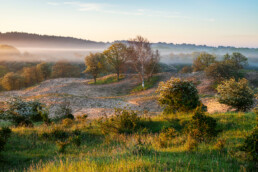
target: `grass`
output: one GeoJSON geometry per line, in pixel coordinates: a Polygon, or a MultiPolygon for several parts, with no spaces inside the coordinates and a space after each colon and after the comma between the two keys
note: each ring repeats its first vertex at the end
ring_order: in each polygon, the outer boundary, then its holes
{"type": "Polygon", "coordinates": [[[160,82],[161,76],[156,75],[156,76],[151,77],[149,81],[145,81],[144,84],[145,82],[145,86],[143,90],[142,85],[143,84],[140,84],[135,87],[131,90],[131,93],[134,93],[149,89],[154,87],[157,82],[158,84],[159,80],[160,82]]]}
{"type": "MultiPolygon", "coordinates": [[[[117,75],[115,74],[110,74],[112,75],[108,75],[100,78],[97,78],[96,83],[94,83],[94,80],[88,82],[88,84],[96,85],[100,85],[113,83],[118,82],[117,77],[117,75]]],[[[125,78],[125,77],[124,75],[120,75],[119,77],[119,81],[125,78]]]]}
{"type": "MultiPolygon", "coordinates": [[[[211,115],[218,121],[219,128],[223,130],[216,139],[209,143],[201,143],[198,147],[198,151],[188,151],[185,146],[186,136],[182,131],[177,137],[170,140],[171,144],[167,147],[160,147],[157,142],[157,137],[162,128],[170,125],[166,119],[162,116],[152,116],[150,121],[145,117],[144,124],[148,132],[144,133],[139,132],[128,135],[121,134],[115,135],[103,135],[100,130],[97,120],[75,121],[69,128],[60,124],[56,124],[49,126],[37,123],[34,128],[15,127],[11,127],[13,132],[3,152],[1,152],[0,171],[40,171],[44,172],[53,171],[117,171],[212,171],[255,171],[255,167],[253,163],[244,160],[245,154],[239,150],[239,146],[244,142],[244,137],[250,134],[256,123],[256,115],[253,113],[220,113],[211,115]],[[56,127],[60,127],[69,133],[78,128],[82,133],[82,143],[80,147],[70,144],[64,153],[58,153],[56,145],[54,141],[42,139],[41,136],[42,132],[50,131],[56,127]],[[226,139],[226,144],[223,151],[215,149],[215,145],[218,139],[226,139]],[[133,152],[139,143],[140,138],[143,148],[150,147],[151,149],[144,153],[133,152]]],[[[177,114],[177,117],[182,121],[190,120],[192,114],[177,114]]],[[[0,126],[12,125],[1,121],[0,126]]]]}

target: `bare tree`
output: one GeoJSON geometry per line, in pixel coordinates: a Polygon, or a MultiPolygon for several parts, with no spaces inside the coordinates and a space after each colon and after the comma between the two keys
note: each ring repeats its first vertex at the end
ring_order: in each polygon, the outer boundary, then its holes
{"type": "Polygon", "coordinates": [[[139,75],[139,77],[142,83],[142,87],[144,88],[144,81],[145,77],[151,77],[154,71],[155,67],[157,67],[157,65],[160,59],[160,56],[158,50],[155,51],[155,52],[151,49],[151,45],[149,41],[141,36],[137,36],[137,37],[128,41],[129,46],[128,51],[129,62],[131,63],[134,69],[139,75]]]}

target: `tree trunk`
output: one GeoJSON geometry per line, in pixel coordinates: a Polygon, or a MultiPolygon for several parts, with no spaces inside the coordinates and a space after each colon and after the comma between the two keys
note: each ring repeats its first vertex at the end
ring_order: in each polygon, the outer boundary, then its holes
{"type": "Polygon", "coordinates": [[[96,84],[96,81],[97,77],[94,77],[94,84],[96,84]]]}
{"type": "Polygon", "coordinates": [[[117,73],[117,81],[119,81],[119,70],[117,73]]]}

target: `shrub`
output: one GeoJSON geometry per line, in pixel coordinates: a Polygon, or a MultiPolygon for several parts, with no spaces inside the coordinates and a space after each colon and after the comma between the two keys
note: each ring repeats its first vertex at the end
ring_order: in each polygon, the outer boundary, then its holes
{"type": "Polygon", "coordinates": [[[251,134],[252,135],[250,135],[246,138],[244,143],[241,148],[244,151],[250,156],[250,160],[257,162],[258,160],[258,144],[257,146],[258,138],[258,128],[256,125],[256,127],[251,134]]]}
{"type": "Polygon", "coordinates": [[[216,129],[217,125],[217,124],[216,120],[211,117],[205,115],[203,111],[199,108],[197,108],[191,120],[188,125],[187,130],[188,134],[194,139],[199,142],[203,142],[204,141],[208,142],[209,141],[213,138],[217,136],[220,131],[216,129]]]}
{"type": "Polygon", "coordinates": [[[205,75],[213,79],[218,83],[226,79],[229,79],[233,77],[236,78],[238,78],[239,74],[238,71],[232,64],[223,62],[217,62],[212,64],[205,69],[205,75]]]}
{"type": "Polygon", "coordinates": [[[244,79],[240,79],[238,82],[234,79],[229,79],[231,80],[223,81],[222,84],[218,85],[217,90],[218,92],[218,96],[217,96],[220,103],[226,104],[235,108],[239,111],[246,111],[251,108],[254,103],[254,94],[252,90],[248,85],[248,80],[244,79]]]}
{"type": "Polygon", "coordinates": [[[7,141],[10,136],[12,131],[7,127],[2,127],[0,131],[0,152],[3,151],[5,145],[7,141]]]}
{"type": "Polygon", "coordinates": [[[159,94],[158,100],[160,104],[164,107],[165,107],[164,112],[165,114],[173,113],[177,111],[190,111],[194,109],[201,104],[199,100],[198,92],[196,88],[192,83],[188,81],[184,81],[178,78],[171,78],[170,80],[165,83],[163,82],[160,83],[158,88],[157,91],[159,94]]]}
{"type": "Polygon", "coordinates": [[[162,147],[168,147],[169,143],[170,142],[172,138],[176,137],[178,135],[176,130],[173,128],[164,128],[159,135],[158,140],[159,146],[162,147]]]}
{"type": "Polygon", "coordinates": [[[67,141],[56,141],[56,143],[58,150],[59,153],[64,153],[66,148],[69,144],[69,142],[67,141]]]}
{"type": "Polygon", "coordinates": [[[100,126],[101,130],[104,134],[113,133],[118,134],[123,133],[130,134],[128,133],[133,133],[138,128],[140,123],[140,119],[134,111],[131,111],[123,109],[115,109],[115,115],[105,119],[104,121],[103,118],[100,122],[100,126]]]}
{"type": "MultiPolygon", "coordinates": [[[[8,102],[9,109],[4,113],[6,118],[10,120],[17,126],[33,126],[32,122],[37,121],[42,121],[43,119],[40,111],[42,110],[43,104],[40,103],[36,101],[23,101],[22,99],[18,98],[14,98],[12,101],[8,102]]],[[[43,114],[46,115],[48,114],[43,114]]]]}
{"type": "Polygon", "coordinates": [[[80,135],[76,135],[78,136],[74,136],[72,139],[72,143],[78,147],[81,145],[81,141],[82,139],[80,135]]]}
{"type": "Polygon", "coordinates": [[[194,72],[198,71],[202,71],[207,67],[213,63],[215,62],[216,57],[210,54],[206,53],[202,53],[194,60],[193,65],[193,70],[194,72]]]}
{"type": "Polygon", "coordinates": [[[65,141],[69,139],[69,133],[62,129],[58,127],[56,127],[52,128],[49,132],[43,132],[41,135],[41,136],[43,139],[52,140],[57,141],[55,140],[61,141],[65,141]]]}
{"type": "Polygon", "coordinates": [[[218,140],[215,146],[215,149],[220,150],[220,151],[224,149],[226,142],[226,140],[225,139],[222,139],[218,140]]]}
{"type": "Polygon", "coordinates": [[[188,136],[185,146],[186,144],[186,150],[191,151],[197,150],[198,148],[198,142],[189,135],[188,136]]]}
{"type": "Polygon", "coordinates": [[[73,120],[69,118],[66,118],[62,120],[62,125],[66,127],[70,127],[73,123],[73,120]]]}
{"type": "Polygon", "coordinates": [[[56,120],[61,120],[67,118],[72,119],[73,121],[74,117],[72,114],[72,109],[70,103],[71,102],[64,102],[59,108],[55,113],[56,115],[56,120]]]}
{"type": "Polygon", "coordinates": [[[180,73],[192,73],[193,72],[193,68],[190,66],[187,66],[183,67],[180,71],[180,73]]]}

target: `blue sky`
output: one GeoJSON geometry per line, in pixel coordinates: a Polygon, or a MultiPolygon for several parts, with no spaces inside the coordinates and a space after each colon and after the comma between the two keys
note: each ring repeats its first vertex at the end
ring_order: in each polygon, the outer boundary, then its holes
{"type": "Polygon", "coordinates": [[[0,32],[18,31],[43,34],[66,36],[70,36],[98,41],[107,41],[122,40],[134,37],[137,35],[141,35],[153,42],[193,43],[198,44],[204,44],[216,46],[219,45],[228,45],[240,47],[258,47],[258,0],[75,0],[0,0],[0,32]]]}

